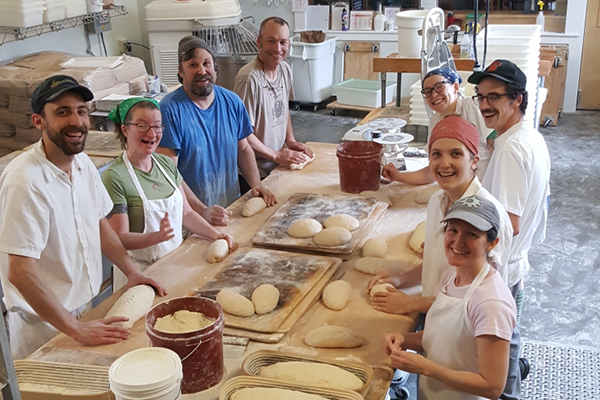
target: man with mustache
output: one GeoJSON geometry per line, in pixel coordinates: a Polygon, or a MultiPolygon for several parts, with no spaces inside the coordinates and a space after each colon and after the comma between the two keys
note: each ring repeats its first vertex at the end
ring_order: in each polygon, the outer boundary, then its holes
{"type": "Polygon", "coordinates": [[[126,318],[116,317],[87,322],[79,322],[79,316],[90,308],[92,298],[98,294],[102,283],[102,253],[119,267],[128,278],[127,287],[149,283],[163,296],[165,291],[157,282],[142,275],[127,253],[105,217],[111,211],[112,203],[91,160],[83,151],[90,124],[86,102],[93,99],[93,93],[70,76],[58,75],[47,79],[35,90],[32,97],[33,123],[42,133],[42,139],[29,150],[19,156],[9,164],[0,178],[0,273],[8,312],[7,317],[12,355],[16,359],[25,358],[61,331],[84,345],[99,345],[119,342],[129,337],[130,331],[114,323],[126,321],[126,318]]]}
{"type": "Polygon", "coordinates": [[[257,156],[257,162],[262,178],[266,177],[277,165],[299,164],[305,162],[308,157],[312,157],[312,151],[302,143],[296,141],[293,132],[289,110],[289,100],[293,100],[292,79],[291,68],[284,60],[288,53],[290,44],[289,24],[283,19],[278,17],[271,17],[266,19],[261,23],[257,43],[259,50],[258,56],[248,64],[241,68],[236,77],[233,90],[241,97],[248,112],[254,133],[248,137],[248,141],[257,156]]]}
{"type": "MultiPolygon", "coordinates": [[[[477,85],[474,99],[478,105],[487,127],[495,130],[497,137],[494,144],[494,150],[482,182],[483,186],[500,201],[508,213],[513,227],[513,237],[508,262],[510,271],[514,271],[508,283],[517,306],[517,320],[519,324],[523,298],[523,277],[529,268],[528,253],[530,247],[544,240],[548,205],[550,169],[550,158],[544,138],[532,125],[531,121],[523,121],[529,100],[526,88],[527,80],[525,74],[513,63],[507,60],[496,60],[482,72],[472,74],[467,81],[477,85]]],[[[529,367],[527,360],[523,359],[519,362],[520,345],[519,325],[516,327],[511,342],[508,382],[500,399],[520,399],[521,375],[525,376],[529,367]],[[519,363],[523,371],[519,373],[519,363]]]]}
{"type": "Polygon", "coordinates": [[[276,200],[273,194],[262,185],[253,150],[246,139],[252,134],[252,127],[246,110],[240,98],[234,93],[216,85],[217,69],[211,49],[203,40],[194,36],[186,36],[180,40],[178,47],[178,56],[179,62],[178,77],[183,86],[168,95],[161,101],[160,106],[165,127],[160,145],[156,151],[172,158],[184,178],[183,186],[191,207],[213,225],[228,225],[228,211],[224,208],[240,197],[238,169],[250,186],[253,196],[262,196],[268,206],[274,205],[276,200]]]}

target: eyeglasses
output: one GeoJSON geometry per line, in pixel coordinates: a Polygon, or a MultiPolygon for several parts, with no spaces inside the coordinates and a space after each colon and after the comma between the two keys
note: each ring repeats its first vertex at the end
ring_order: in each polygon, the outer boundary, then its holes
{"type": "Polygon", "coordinates": [[[444,89],[446,84],[450,84],[450,82],[446,81],[441,81],[436,83],[433,87],[434,88],[425,88],[421,90],[421,95],[422,93],[423,97],[427,98],[431,97],[434,89],[436,91],[435,92],[439,93],[443,92],[444,89]]]}
{"type": "Polygon", "coordinates": [[[472,96],[472,98],[477,105],[482,104],[483,100],[487,100],[489,104],[491,104],[497,102],[500,98],[510,95],[507,93],[491,93],[486,96],[479,94],[472,96]]]}
{"type": "Polygon", "coordinates": [[[151,128],[154,132],[158,133],[162,133],[166,126],[162,124],[158,125],[150,125],[142,123],[128,123],[125,125],[132,125],[136,126],[139,131],[143,133],[144,133],[148,132],[151,128]]]}

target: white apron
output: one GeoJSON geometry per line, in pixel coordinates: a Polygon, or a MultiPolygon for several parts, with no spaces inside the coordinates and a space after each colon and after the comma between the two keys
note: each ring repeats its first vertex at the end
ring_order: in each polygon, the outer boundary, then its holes
{"type": "MultiPolygon", "coordinates": [[[[456,276],[455,272],[452,278],[440,291],[426,316],[425,327],[422,343],[427,359],[443,366],[456,370],[474,372],[479,372],[477,345],[473,327],[468,317],[467,310],[468,303],[474,291],[478,288],[489,272],[489,264],[486,264],[482,270],[473,281],[463,299],[454,298],[447,295],[447,286],[456,276]]],[[[419,379],[419,400],[482,400],[486,398],[459,391],[432,378],[421,375],[419,379]]]]}
{"type": "MultiPolygon", "coordinates": [[[[144,228],[143,233],[160,231],[160,222],[168,211],[170,224],[173,229],[174,237],[167,241],[142,249],[127,251],[136,262],[141,263],[140,268],[142,271],[161,257],[169,253],[181,245],[183,240],[182,236],[183,198],[177,186],[162,167],[152,155],[152,161],[154,166],[158,167],[167,180],[175,189],[171,196],[163,199],[148,200],[129,160],[126,151],[123,155],[124,163],[142,201],[144,213],[144,228]]],[[[126,285],[127,280],[125,276],[119,268],[113,267],[113,292],[126,285]]]]}

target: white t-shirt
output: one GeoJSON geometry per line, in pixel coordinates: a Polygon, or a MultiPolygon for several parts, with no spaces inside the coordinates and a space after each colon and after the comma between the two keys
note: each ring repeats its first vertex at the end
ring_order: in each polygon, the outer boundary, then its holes
{"type": "MultiPolygon", "coordinates": [[[[422,296],[436,296],[438,292],[437,288],[444,274],[449,270],[453,270],[446,257],[444,246],[444,231],[445,223],[441,222],[445,215],[450,200],[444,191],[440,190],[430,198],[427,211],[422,276],[422,296]]],[[[461,198],[477,195],[487,199],[494,203],[500,216],[500,228],[498,233],[499,243],[489,254],[501,278],[508,284],[507,279],[511,272],[506,269],[509,257],[513,232],[512,226],[508,215],[502,206],[480,183],[477,177],[475,177],[461,198]]]]}
{"type": "MultiPolygon", "coordinates": [[[[498,273],[491,268],[493,274],[485,278],[480,285],[474,292],[470,300],[467,305],[467,316],[472,326],[475,337],[486,335],[491,335],[509,341],[511,340],[512,334],[517,322],[517,311],[515,302],[509,289],[498,273]]],[[[445,273],[437,289],[438,293],[447,283],[447,295],[454,298],[463,299],[471,285],[467,285],[458,287],[455,284],[456,273],[454,267],[445,273]]]]}
{"type": "Polygon", "coordinates": [[[528,123],[523,121],[516,124],[495,140],[495,148],[482,184],[490,193],[496,197],[508,212],[521,217],[519,234],[513,238],[509,262],[510,275],[509,280],[512,284],[517,283],[529,268],[529,264],[527,254],[532,245],[539,243],[544,240],[547,215],[547,197],[550,193],[549,183],[551,166],[549,153],[543,136],[528,123]]]}
{"type": "MultiPolygon", "coordinates": [[[[249,63],[242,67],[236,76],[234,84],[233,91],[240,96],[247,110],[256,137],[268,147],[273,150],[278,151],[282,149],[285,143],[289,112],[289,101],[293,99],[292,75],[290,66],[285,62],[280,63],[277,68],[277,77],[273,82],[266,77],[261,62],[256,58],[249,63]]],[[[278,165],[270,160],[257,157],[257,162],[262,178],[278,165]]]]}
{"type": "Polygon", "coordinates": [[[102,281],[102,260],[99,221],[111,211],[113,205],[101,181],[97,170],[88,156],[82,153],[75,155],[72,166],[71,178],[48,160],[40,140],[33,148],[14,159],[4,171],[0,179],[0,270],[6,305],[9,312],[21,311],[27,314],[36,314],[20,293],[8,280],[8,253],[37,259],[37,266],[42,278],[61,304],[69,311],[75,310],[88,302],[98,294],[102,281]]]}
{"type": "MultiPolygon", "coordinates": [[[[482,180],[488,165],[492,153],[487,146],[487,136],[491,133],[491,129],[487,128],[478,107],[471,98],[466,98],[461,94],[459,94],[456,105],[455,111],[453,115],[459,116],[471,123],[476,127],[480,134],[480,138],[478,150],[480,159],[476,172],[479,179],[482,180]]],[[[438,113],[434,113],[429,121],[429,133],[426,150],[429,148],[429,137],[435,125],[443,119],[442,115],[438,113]]]]}

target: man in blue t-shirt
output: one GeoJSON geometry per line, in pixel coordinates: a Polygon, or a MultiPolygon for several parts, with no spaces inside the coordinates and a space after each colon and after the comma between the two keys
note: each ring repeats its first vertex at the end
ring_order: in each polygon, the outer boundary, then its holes
{"type": "Polygon", "coordinates": [[[163,122],[165,126],[162,139],[156,151],[172,158],[184,178],[184,189],[189,202],[193,209],[214,225],[228,225],[228,213],[224,208],[240,197],[238,169],[251,188],[253,196],[262,196],[268,207],[277,203],[274,195],[262,185],[254,153],[246,138],[252,134],[252,127],[246,110],[242,101],[235,93],[215,85],[216,73],[214,58],[210,49],[204,41],[194,36],[186,36],[180,40],[178,49],[179,63],[178,77],[183,86],[164,97],[160,104],[163,122]]]}

